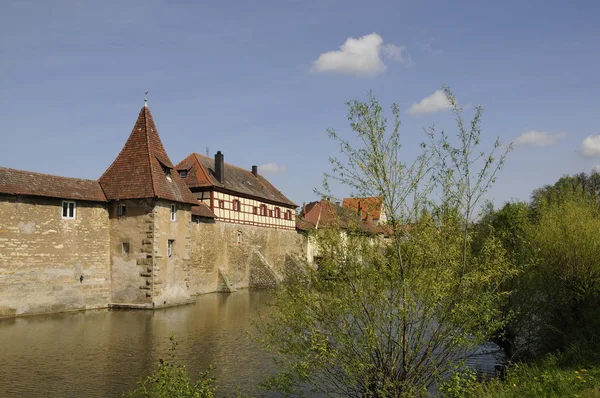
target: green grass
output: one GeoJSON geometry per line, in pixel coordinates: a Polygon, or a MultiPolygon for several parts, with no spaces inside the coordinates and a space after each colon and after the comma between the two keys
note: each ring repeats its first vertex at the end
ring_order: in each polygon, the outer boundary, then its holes
{"type": "Polygon", "coordinates": [[[562,366],[557,357],[550,355],[540,362],[535,364],[517,364],[508,370],[505,377],[491,380],[481,383],[475,382],[472,374],[467,373],[460,376],[455,376],[448,381],[445,387],[441,387],[442,396],[456,398],[462,397],[503,398],[542,397],[546,398],[571,397],[587,398],[600,397],[600,367],[562,366]]]}

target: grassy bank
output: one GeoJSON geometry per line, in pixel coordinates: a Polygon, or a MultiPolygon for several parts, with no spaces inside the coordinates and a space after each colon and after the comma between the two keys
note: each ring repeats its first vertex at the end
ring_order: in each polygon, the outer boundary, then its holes
{"type": "Polygon", "coordinates": [[[508,370],[505,377],[477,383],[473,373],[467,373],[451,377],[447,384],[441,388],[442,396],[460,398],[505,398],[538,397],[578,397],[583,398],[600,397],[600,367],[566,366],[561,364],[556,356],[548,356],[544,360],[534,364],[516,364],[508,370]]]}

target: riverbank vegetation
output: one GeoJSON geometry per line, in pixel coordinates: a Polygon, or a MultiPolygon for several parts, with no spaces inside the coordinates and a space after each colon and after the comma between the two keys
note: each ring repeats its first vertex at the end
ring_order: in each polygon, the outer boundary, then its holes
{"type": "Polygon", "coordinates": [[[132,398],[213,398],[216,389],[215,384],[215,379],[211,376],[210,369],[200,374],[196,380],[193,380],[185,365],[178,361],[175,352],[178,344],[175,339],[175,335],[171,335],[170,340],[171,344],[167,359],[160,359],[155,370],[149,375],[138,383],[140,386],[123,397],[132,398]]]}
{"type": "Polygon", "coordinates": [[[469,123],[464,121],[461,107],[447,88],[446,93],[457,121],[456,136],[429,129],[413,163],[404,162],[401,146],[400,109],[392,105],[393,122],[389,126],[383,109],[372,95],[364,102],[350,101],[348,118],[354,136],[347,138],[331,129],[329,136],[339,143],[341,157],[331,159],[332,172],[326,175],[325,190],[332,181],[346,185],[358,196],[382,197],[387,212],[386,239],[369,238],[347,225],[316,232],[313,236],[318,245],[319,268],[291,281],[278,291],[269,320],[261,329],[264,345],[277,355],[281,372],[268,380],[268,388],[292,394],[304,392],[321,396],[376,397],[427,396],[474,350],[506,325],[509,315],[505,311],[510,293],[505,287],[518,273],[501,242],[494,234],[479,235],[477,252],[472,247],[476,232],[472,221],[481,199],[494,180],[509,148],[495,140],[487,151],[483,148],[480,128],[482,109],[477,106],[469,123]]]}
{"type": "Polygon", "coordinates": [[[449,90],[444,89],[456,120],[455,135],[428,129],[420,153],[410,165],[402,160],[399,108],[392,105],[393,120],[389,125],[381,106],[372,95],[366,102],[348,102],[351,137],[329,129],[329,136],[339,143],[341,157],[331,158],[332,170],[325,178],[325,191],[332,181],[350,188],[357,197],[381,196],[388,215],[387,238],[376,243],[348,225],[314,233],[320,259],[318,270],[310,270],[301,278],[295,278],[278,291],[270,320],[262,326],[263,345],[277,355],[281,372],[267,380],[266,387],[291,395],[305,393],[322,395],[368,397],[445,395],[450,396],[553,396],[597,394],[600,312],[600,175],[565,177],[555,184],[534,191],[531,202],[509,202],[498,210],[480,203],[502,165],[510,148],[495,140],[487,150],[482,149],[481,108],[475,107],[470,122],[464,122],[462,109],[449,90]],[[493,341],[505,352],[506,364],[502,377],[484,383],[464,367],[465,360],[485,341],[493,341]]]}
{"type": "MultiPolygon", "coordinates": [[[[329,136],[339,143],[341,157],[331,159],[332,171],[325,176],[325,191],[331,182],[348,186],[357,197],[381,196],[389,219],[382,227],[386,237],[366,235],[359,225],[345,222],[312,232],[310,238],[317,244],[318,268],[307,265],[303,272],[294,273],[276,293],[267,317],[257,325],[260,342],[277,359],[279,372],[267,378],[263,387],[284,395],[358,397],[595,397],[600,396],[600,210],[600,174],[563,177],[556,184],[535,190],[529,202],[510,202],[497,209],[481,203],[511,148],[495,140],[484,150],[481,129],[482,108],[474,108],[471,120],[464,122],[462,109],[449,90],[444,89],[457,121],[455,135],[429,129],[412,164],[403,160],[399,107],[392,106],[392,123],[388,123],[383,109],[372,95],[365,101],[348,102],[351,137],[330,129],[329,136]],[[504,352],[505,362],[497,378],[485,378],[465,366],[466,360],[484,343],[492,341],[504,352]]],[[[161,363],[156,373],[149,377],[132,396],[213,396],[213,380],[205,373],[195,385],[182,368],[161,363]],[[152,395],[152,389],[166,389],[165,379],[184,391],[203,391],[201,395],[152,395]]]]}

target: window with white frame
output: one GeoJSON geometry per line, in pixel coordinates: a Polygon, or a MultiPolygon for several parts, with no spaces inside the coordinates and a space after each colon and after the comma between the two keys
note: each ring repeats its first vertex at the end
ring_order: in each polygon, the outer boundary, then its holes
{"type": "Polygon", "coordinates": [[[118,205],[118,216],[120,217],[124,217],[126,214],[126,205],[118,205]]]}
{"type": "Polygon", "coordinates": [[[167,257],[172,257],[174,252],[174,240],[168,240],[167,249],[167,257]]]}
{"type": "Polygon", "coordinates": [[[62,200],[62,218],[65,219],[76,219],[76,202],[74,201],[68,201],[64,200],[63,202],[62,200]]]}
{"type": "Polygon", "coordinates": [[[176,206],[175,204],[171,204],[170,209],[170,220],[172,221],[176,221],[176,206]]]}

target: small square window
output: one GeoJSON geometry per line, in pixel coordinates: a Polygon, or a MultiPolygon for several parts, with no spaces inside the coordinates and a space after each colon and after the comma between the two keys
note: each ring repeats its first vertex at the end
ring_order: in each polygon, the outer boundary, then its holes
{"type": "Polygon", "coordinates": [[[174,251],[174,240],[168,240],[167,251],[167,255],[170,259],[173,255],[174,251]]]}
{"type": "Polygon", "coordinates": [[[125,216],[126,214],[126,205],[119,205],[118,208],[118,216],[121,217],[125,216]]]}
{"type": "Polygon", "coordinates": [[[171,203],[170,212],[170,220],[172,221],[176,221],[176,205],[172,204],[171,203]]]}
{"type": "Polygon", "coordinates": [[[130,246],[129,242],[123,242],[122,245],[122,250],[123,254],[129,254],[130,252],[130,246]]]}
{"type": "Polygon", "coordinates": [[[72,201],[62,201],[62,218],[65,219],[75,219],[76,217],[76,202],[72,201]]]}

